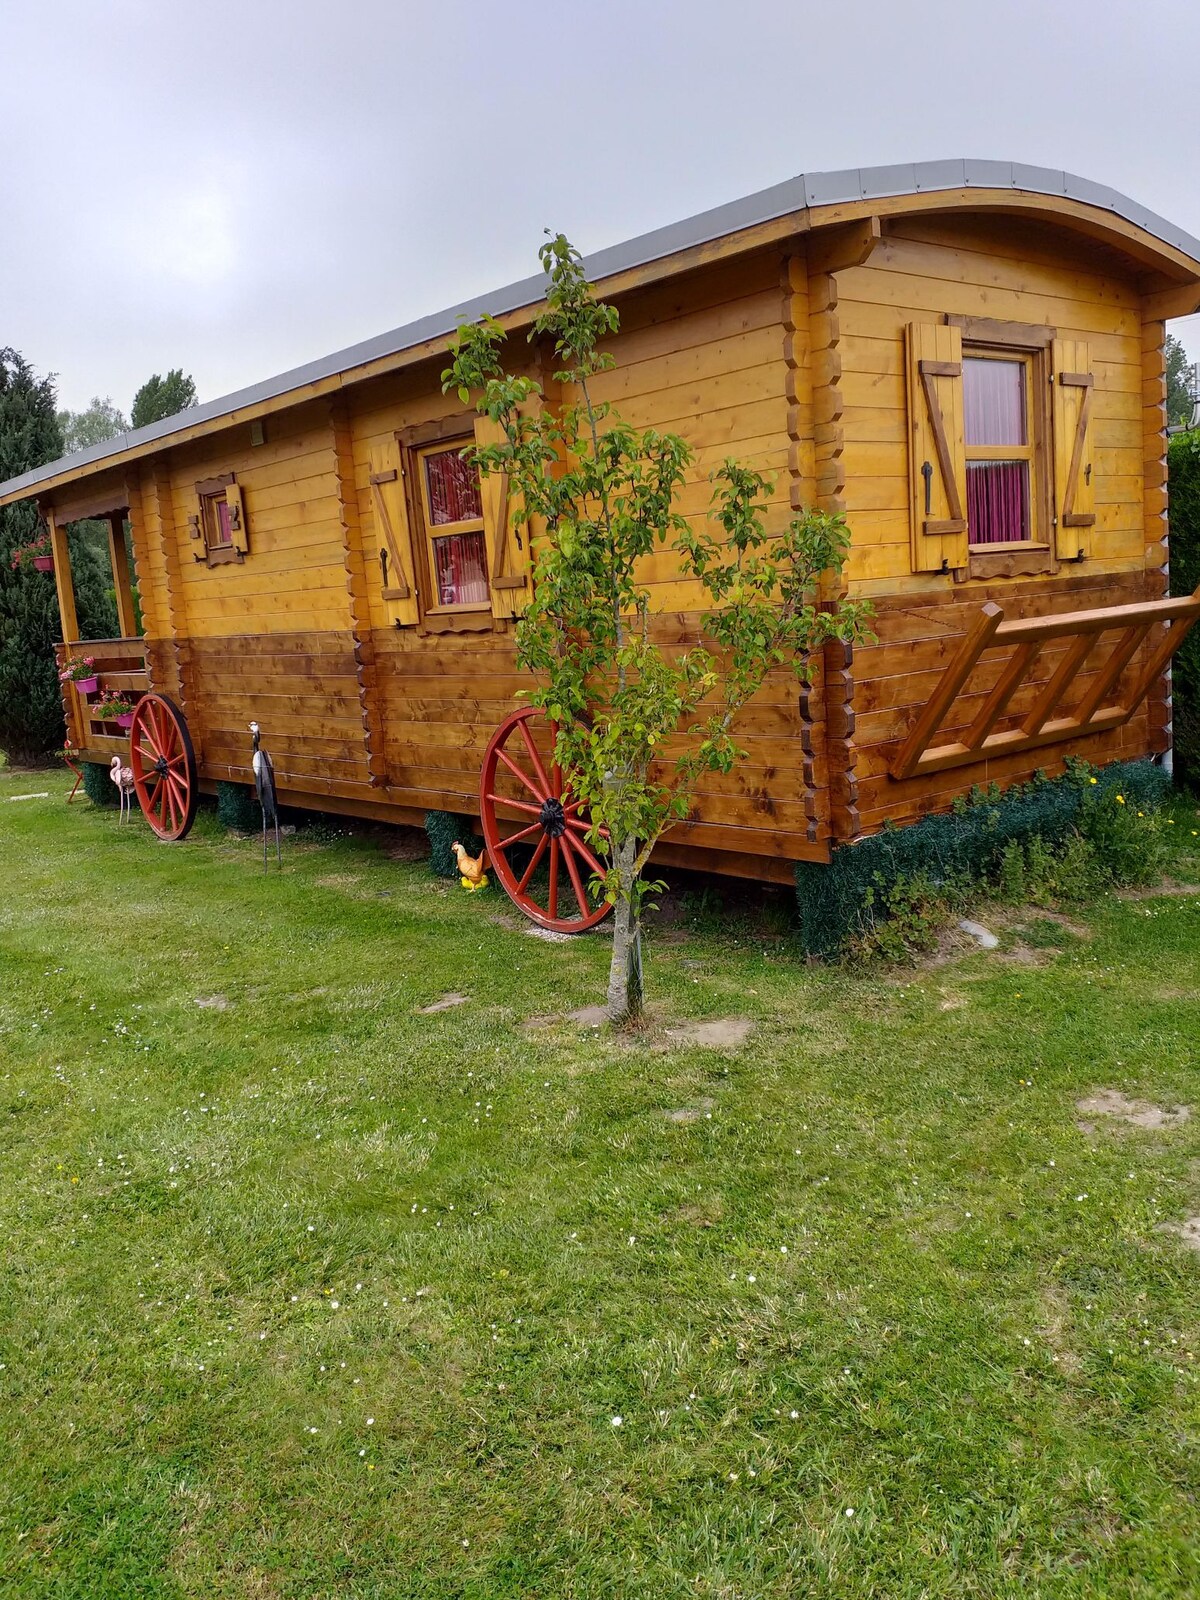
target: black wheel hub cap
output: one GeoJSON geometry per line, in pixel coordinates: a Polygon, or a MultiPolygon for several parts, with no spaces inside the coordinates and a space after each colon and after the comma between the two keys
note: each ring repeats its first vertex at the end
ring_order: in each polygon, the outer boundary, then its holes
{"type": "Polygon", "coordinates": [[[566,831],[566,818],[561,800],[553,796],[544,800],[539,813],[539,821],[545,833],[552,839],[560,838],[566,831]]]}

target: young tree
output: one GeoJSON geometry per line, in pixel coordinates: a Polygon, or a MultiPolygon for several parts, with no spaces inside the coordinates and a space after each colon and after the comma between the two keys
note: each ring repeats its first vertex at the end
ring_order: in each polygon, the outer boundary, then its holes
{"type": "Polygon", "coordinates": [[[863,637],[868,607],[836,596],[849,541],[842,518],[811,510],[769,530],[765,505],[771,486],[759,472],[730,460],[715,472],[712,516],[699,528],[675,508],[693,454],[679,435],[632,428],[592,395],[593,379],[614,364],[601,342],[618,330],[617,311],[595,299],[578,253],[561,234],[539,252],[548,278],[547,306],[529,336],[552,340],[564,402],[544,404],[538,383],[507,372],[501,359],[504,332],[492,318],[459,329],[443,384],[498,425],[499,441],[468,450],[484,474],[507,473],[514,521],[536,537],[533,597],[516,630],[517,661],[537,680],[527,697],[559,726],[556,754],[571,792],[591,811],[590,843],[603,869],[594,888],[614,905],[614,938],[608,990],[608,1014],[617,1023],[636,1017],[643,1005],[640,926],[649,856],[667,828],[686,817],[704,775],[730,772],[744,755],[733,738],[738,715],[776,667],[806,678],[808,655],[827,640],[863,637]],[[682,575],[695,580],[706,598],[700,641],[674,649],[656,622],[641,571],[644,559],[669,542],[677,553],[682,575]]]}
{"type": "Polygon", "coordinates": [[[139,389],[133,400],[131,416],[132,427],[136,429],[167,418],[198,403],[194,380],[180,369],[170,369],[165,378],[156,373],[139,389]]]}
{"type": "Polygon", "coordinates": [[[1190,425],[1197,396],[1194,389],[1194,367],[1188,361],[1186,349],[1175,336],[1167,334],[1164,347],[1167,389],[1167,420],[1169,425],[1190,425]]]}
{"type": "MultiPolygon", "coordinates": [[[[0,748],[13,763],[31,763],[60,747],[64,735],[61,700],[53,650],[60,628],[54,580],[23,562],[13,565],[14,552],[37,537],[40,523],[34,505],[25,503],[0,509],[0,748]]],[[[28,363],[13,349],[0,349],[0,482],[62,456],[63,446],[52,377],[37,378],[28,363]]],[[[117,619],[108,597],[107,557],[101,559],[84,536],[72,529],[69,534],[79,622],[85,637],[111,637],[117,619]]]]}
{"type": "Polygon", "coordinates": [[[112,438],[128,429],[129,424],[109,396],[103,399],[96,395],[84,411],[75,413],[65,409],[57,413],[58,422],[62,433],[64,453],[71,454],[112,438]]]}

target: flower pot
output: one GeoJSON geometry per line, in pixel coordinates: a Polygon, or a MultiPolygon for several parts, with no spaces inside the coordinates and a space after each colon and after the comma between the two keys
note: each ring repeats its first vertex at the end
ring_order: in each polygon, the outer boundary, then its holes
{"type": "Polygon", "coordinates": [[[132,727],[133,721],[133,713],[129,712],[118,716],[114,719],[118,727],[127,730],[132,727]]]}
{"type": "Polygon", "coordinates": [[[33,564],[35,569],[41,572],[53,572],[54,568],[54,559],[53,555],[33,556],[33,564]]]}
{"type": "Polygon", "coordinates": [[[97,676],[91,676],[86,678],[76,679],[75,686],[80,695],[86,697],[96,692],[99,686],[99,682],[97,676]]]}

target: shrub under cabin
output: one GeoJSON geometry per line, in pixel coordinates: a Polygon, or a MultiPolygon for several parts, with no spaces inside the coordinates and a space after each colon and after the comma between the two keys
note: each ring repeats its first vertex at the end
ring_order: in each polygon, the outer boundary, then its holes
{"type": "MultiPolygon", "coordinates": [[[[826,646],[804,693],[782,672],[754,702],[739,729],[749,760],[705,784],[692,814],[659,850],[662,861],[777,882],[882,829],[946,809],[976,784],[1010,785],[1076,756],[1099,764],[1166,752],[1170,739],[1169,660],[1200,608],[1200,597],[1167,599],[1164,322],[1200,309],[1200,242],[1116,193],[1060,172],[1001,163],[955,161],[805,176],[589,258],[590,276],[621,315],[613,368],[596,385],[633,425],[670,427],[696,449],[684,513],[705,517],[712,468],[733,455],[774,477],[773,517],[810,505],[845,514],[853,541],[843,583],[875,606],[876,643],[826,646]]],[[[65,655],[87,650],[105,687],[145,699],[131,736],[142,804],[164,837],[185,833],[196,788],[251,781],[248,722],[261,724],[283,802],[409,823],[434,810],[479,816],[481,768],[494,733],[520,701],[512,633],[532,584],[530,541],[511,522],[504,479],[480,476],[458,453],[489,426],[441,391],[449,340],[458,324],[489,312],[522,341],[544,295],[537,276],[0,485],[0,504],[35,496],[52,538],[65,655]],[[122,640],[79,641],[65,528],[75,518],[110,517],[122,640]],[[135,575],[124,566],[123,520],[131,525],[135,575]],[[135,581],[145,628],[136,637],[135,581]]],[[[657,627],[682,644],[697,636],[699,599],[666,549],[647,561],[657,627]]],[[[68,734],[84,759],[105,764],[130,748],[66,685],[68,734]]],[[[522,345],[548,406],[562,403],[550,350],[522,345]]],[[[519,791],[500,786],[500,815],[516,828],[519,791]]]]}

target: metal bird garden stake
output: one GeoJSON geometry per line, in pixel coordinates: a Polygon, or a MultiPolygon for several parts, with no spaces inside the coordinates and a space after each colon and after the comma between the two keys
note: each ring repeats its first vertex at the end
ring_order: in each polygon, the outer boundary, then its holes
{"type": "Polygon", "coordinates": [[[273,765],[269,754],[260,747],[261,730],[258,723],[254,721],[248,725],[253,741],[252,765],[257,796],[262,812],[264,873],[268,868],[268,828],[273,828],[278,866],[282,868],[280,838],[280,830],[273,765]]]}

